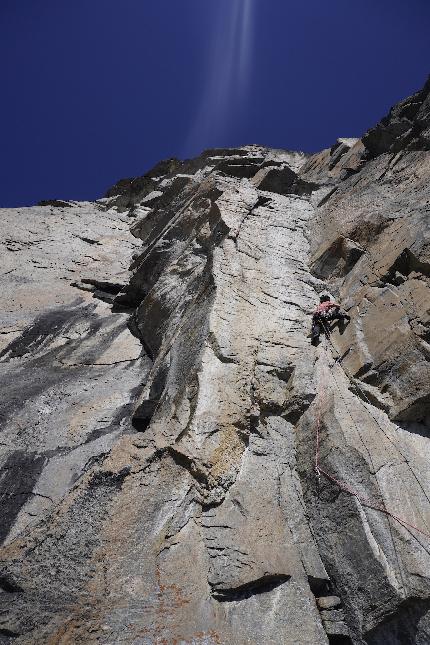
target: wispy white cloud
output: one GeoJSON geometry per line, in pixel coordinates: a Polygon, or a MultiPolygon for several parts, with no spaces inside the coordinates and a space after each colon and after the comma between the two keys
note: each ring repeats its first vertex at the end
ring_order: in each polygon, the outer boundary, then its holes
{"type": "Polygon", "coordinates": [[[207,75],[202,91],[202,97],[186,142],[186,152],[193,154],[199,149],[223,136],[228,130],[231,116],[240,106],[246,96],[250,74],[252,55],[252,46],[254,26],[255,0],[230,0],[217,3],[213,31],[211,38],[207,75]]]}

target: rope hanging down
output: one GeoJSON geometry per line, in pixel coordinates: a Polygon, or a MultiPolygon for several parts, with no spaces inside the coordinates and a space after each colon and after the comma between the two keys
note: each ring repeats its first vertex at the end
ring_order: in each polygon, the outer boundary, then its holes
{"type": "Polygon", "coordinates": [[[322,468],[320,464],[320,447],[321,419],[322,393],[319,387],[318,396],[318,408],[316,422],[316,439],[315,462],[315,470],[319,478],[322,474],[329,480],[336,484],[340,489],[357,498],[363,505],[383,513],[393,519],[406,528],[413,529],[430,539],[430,533],[423,530],[411,523],[406,521],[374,501],[365,497],[345,483],[335,477],[322,468]]]}

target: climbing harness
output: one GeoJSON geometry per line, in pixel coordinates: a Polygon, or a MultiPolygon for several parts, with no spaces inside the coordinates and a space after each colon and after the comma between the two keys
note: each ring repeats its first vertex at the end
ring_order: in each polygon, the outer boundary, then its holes
{"type": "MultiPolygon", "coordinates": [[[[360,501],[363,505],[383,513],[396,521],[404,527],[413,529],[430,539],[430,533],[423,530],[393,513],[389,510],[370,499],[365,497],[346,483],[338,479],[321,467],[320,460],[321,430],[321,423],[322,407],[325,400],[322,388],[318,388],[318,401],[315,426],[316,430],[315,459],[315,471],[319,482],[322,475],[335,484],[342,490],[353,496],[360,501]]],[[[325,334],[330,343],[338,355],[338,357],[335,362],[340,362],[347,355],[345,352],[344,356],[340,357],[330,338],[329,334],[325,334]]],[[[358,389],[360,390],[367,401],[372,405],[365,394],[357,384],[358,389]]],[[[381,428],[379,421],[372,416],[381,428]]],[[[348,376],[348,372],[345,370],[348,376]]]]}

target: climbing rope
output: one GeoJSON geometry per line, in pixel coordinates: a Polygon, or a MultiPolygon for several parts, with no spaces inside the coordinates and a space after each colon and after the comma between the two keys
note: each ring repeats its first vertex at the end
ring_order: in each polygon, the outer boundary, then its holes
{"type": "MultiPolygon", "coordinates": [[[[368,498],[363,496],[356,490],[344,482],[338,479],[321,467],[320,461],[321,431],[321,423],[322,407],[325,397],[323,400],[323,391],[320,386],[318,389],[318,404],[316,418],[316,434],[315,457],[315,471],[319,480],[322,474],[329,480],[334,483],[342,490],[358,499],[363,505],[383,513],[396,521],[404,527],[412,529],[416,531],[430,539],[430,533],[421,529],[415,525],[405,520],[379,504],[368,498]]],[[[327,337],[334,348],[328,335],[327,337]]],[[[366,400],[368,400],[364,393],[366,400]]]]}

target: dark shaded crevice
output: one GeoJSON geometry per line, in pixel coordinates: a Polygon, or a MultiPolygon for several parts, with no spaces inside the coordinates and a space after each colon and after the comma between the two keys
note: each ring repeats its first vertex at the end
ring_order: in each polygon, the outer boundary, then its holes
{"type": "Polygon", "coordinates": [[[327,634],[329,645],[353,645],[353,642],[350,637],[343,635],[331,634],[327,634]]]}
{"type": "MultiPolygon", "coordinates": [[[[251,414],[249,418],[249,431],[250,435],[256,435],[264,439],[264,436],[260,430],[261,425],[265,419],[265,415],[259,409],[259,412],[255,414],[251,414]]],[[[270,416],[269,414],[266,416],[270,416]]],[[[249,445],[249,438],[248,443],[249,445]]]]}
{"type": "Polygon", "coordinates": [[[259,414],[250,416],[250,426],[252,433],[262,436],[259,430],[259,424],[269,417],[278,416],[282,418],[293,425],[296,425],[309,408],[317,395],[311,394],[303,396],[298,394],[289,397],[287,401],[281,405],[274,402],[263,402],[259,400],[256,401],[259,407],[259,414]]]}
{"type": "Polygon", "coordinates": [[[271,197],[259,195],[256,203],[252,210],[254,210],[259,207],[263,207],[269,204],[273,201],[271,197]]]}
{"type": "MultiPolygon", "coordinates": [[[[138,325],[137,314],[134,305],[131,308],[132,313],[129,318],[127,322],[127,326],[131,334],[141,342],[144,351],[152,362],[156,358],[152,349],[146,341],[141,332],[138,325]]],[[[118,307],[127,307],[126,305],[120,304],[115,300],[112,311],[116,311],[118,307]]]]}
{"type": "MultiPolygon", "coordinates": [[[[79,282],[75,282],[71,283],[71,286],[92,293],[93,297],[112,305],[114,305],[117,297],[124,289],[125,285],[118,283],[114,283],[107,281],[101,281],[93,279],[83,279],[79,282]]],[[[119,304],[115,309],[115,312],[123,311],[127,312],[131,311],[129,306],[119,304]]]]}
{"type": "Polygon", "coordinates": [[[229,589],[220,589],[212,590],[212,596],[220,602],[235,602],[245,600],[257,595],[271,592],[289,580],[292,576],[281,574],[270,574],[241,586],[229,589]]]}
{"type": "Polygon", "coordinates": [[[107,281],[102,281],[94,279],[81,279],[82,284],[87,284],[92,286],[101,291],[111,295],[117,295],[124,288],[124,284],[111,282],[107,281]]]}
{"type": "Polygon", "coordinates": [[[138,432],[142,433],[146,431],[148,428],[151,422],[152,416],[152,412],[146,416],[138,417],[133,417],[132,421],[132,425],[134,429],[138,432]]]}
{"type": "Polygon", "coordinates": [[[165,449],[165,453],[169,455],[172,459],[176,465],[180,466],[189,472],[196,481],[206,487],[208,486],[208,482],[207,475],[202,470],[198,468],[193,460],[189,457],[183,453],[179,451],[172,446],[170,446],[165,449]]]}
{"type": "Polygon", "coordinates": [[[351,380],[351,378],[347,375],[346,375],[350,382],[348,389],[356,396],[366,403],[370,403],[370,404],[386,413],[389,413],[390,405],[386,404],[379,400],[377,396],[367,390],[368,391],[363,391],[362,386],[351,380]]]}
{"type": "Polygon", "coordinates": [[[88,244],[93,245],[99,245],[101,244],[99,240],[97,240],[90,238],[84,237],[86,236],[75,235],[75,237],[88,244]]]}
{"type": "Polygon", "coordinates": [[[0,628],[0,636],[3,636],[7,638],[7,641],[2,642],[7,643],[10,639],[14,639],[19,637],[21,634],[5,628],[0,628]]]}
{"type": "Polygon", "coordinates": [[[239,362],[238,360],[230,357],[223,354],[221,348],[220,348],[216,337],[214,332],[210,332],[208,337],[208,341],[214,354],[218,360],[222,363],[227,364],[238,364],[239,362]]]}
{"type": "Polygon", "coordinates": [[[269,370],[268,373],[274,376],[282,381],[287,385],[288,385],[292,378],[295,372],[296,368],[294,365],[288,365],[284,367],[274,367],[269,370]]]}
{"type": "MultiPolygon", "coordinates": [[[[122,313],[126,314],[130,316],[134,313],[135,307],[131,305],[126,304],[117,302],[116,298],[114,299],[109,298],[109,299],[104,301],[111,305],[111,309],[112,313],[122,313]]],[[[96,293],[94,297],[98,298],[98,294],[97,296],[96,293]]]]}
{"type": "Polygon", "coordinates": [[[401,428],[409,433],[416,435],[419,435],[426,438],[430,438],[430,428],[428,424],[417,422],[410,422],[396,421],[396,424],[401,428]]]}
{"type": "Polygon", "coordinates": [[[261,164],[264,160],[264,158],[251,158],[245,159],[233,159],[221,162],[217,167],[216,170],[224,175],[239,178],[246,178],[250,179],[255,176],[257,172],[261,169],[261,164]]]}
{"type": "MultiPolygon", "coordinates": [[[[381,394],[385,394],[387,392],[389,385],[387,382],[381,384],[381,370],[380,366],[376,366],[379,370],[373,368],[373,362],[370,367],[367,367],[367,369],[359,370],[360,374],[358,372],[353,375],[356,380],[356,382],[360,381],[365,384],[372,387],[380,387],[381,394]]],[[[366,364],[362,367],[365,368],[366,364]]]]}
{"type": "Polygon", "coordinates": [[[413,272],[420,274],[426,277],[430,277],[430,263],[421,261],[409,248],[405,248],[400,254],[390,268],[384,275],[380,277],[380,281],[385,284],[388,283],[397,286],[406,280],[409,275],[413,272]]]}
{"type": "Polygon", "coordinates": [[[0,575],[0,590],[9,594],[14,593],[22,593],[23,591],[22,587],[13,580],[10,576],[4,575],[0,575]]]}
{"type": "Polygon", "coordinates": [[[308,575],[308,583],[311,591],[315,597],[317,597],[333,595],[334,593],[331,581],[325,578],[317,578],[313,576],[308,575]]]}
{"type": "Polygon", "coordinates": [[[199,504],[201,505],[202,513],[206,513],[211,510],[218,508],[222,505],[224,501],[224,496],[223,498],[215,500],[209,501],[207,501],[203,499],[199,500],[199,504]]]}
{"type": "Polygon", "coordinates": [[[396,422],[403,422],[416,423],[429,428],[428,420],[430,413],[430,394],[429,392],[417,399],[410,405],[396,414],[389,417],[396,422]]]}
{"type": "Polygon", "coordinates": [[[164,360],[155,370],[150,377],[152,379],[148,397],[140,402],[133,415],[132,420],[133,427],[140,432],[144,432],[148,427],[159,403],[165,389],[167,379],[170,365],[167,360],[164,360]]]}
{"type": "Polygon", "coordinates": [[[309,196],[313,191],[317,190],[321,187],[317,184],[303,180],[301,177],[287,166],[280,168],[271,168],[258,186],[259,190],[285,195],[292,194],[299,196],[309,196]]]}
{"type": "Polygon", "coordinates": [[[310,394],[303,396],[297,395],[292,397],[288,402],[288,406],[283,412],[281,416],[287,421],[295,425],[299,422],[301,418],[306,412],[316,398],[316,394],[310,394]]]}
{"type": "Polygon", "coordinates": [[[407,645],[415,643],[423,643],[430,642],[426,639],[430,634],[430,601],[419,598],[409,598],[402,603],[391,613],[382,620],[381,623],[365,634],[364,640],[367,645],[407,645]]]}
{"type": "MultiPolygon", "coordinates": [[[[362,367],[357,370],[354,374],[355,378],[360,378],[358,379],[366,380],[362,377],[365,377],[371,369],[373,365],[374,364],[370,361],[366,361],[362,366],[362,367]]],[[[348,349],[338,362],[340,363],[346,355],[351,349],[352,348],[348,348],[348,349]]]]}
{"type": "Polygon", "coordinates": [[[334,194],[338,189],[338,186],[336,186],[330,190],[321,200],[318,204],[317,207],[319,208],[321,207],[329,201],[329,200],[334,194]]]}

